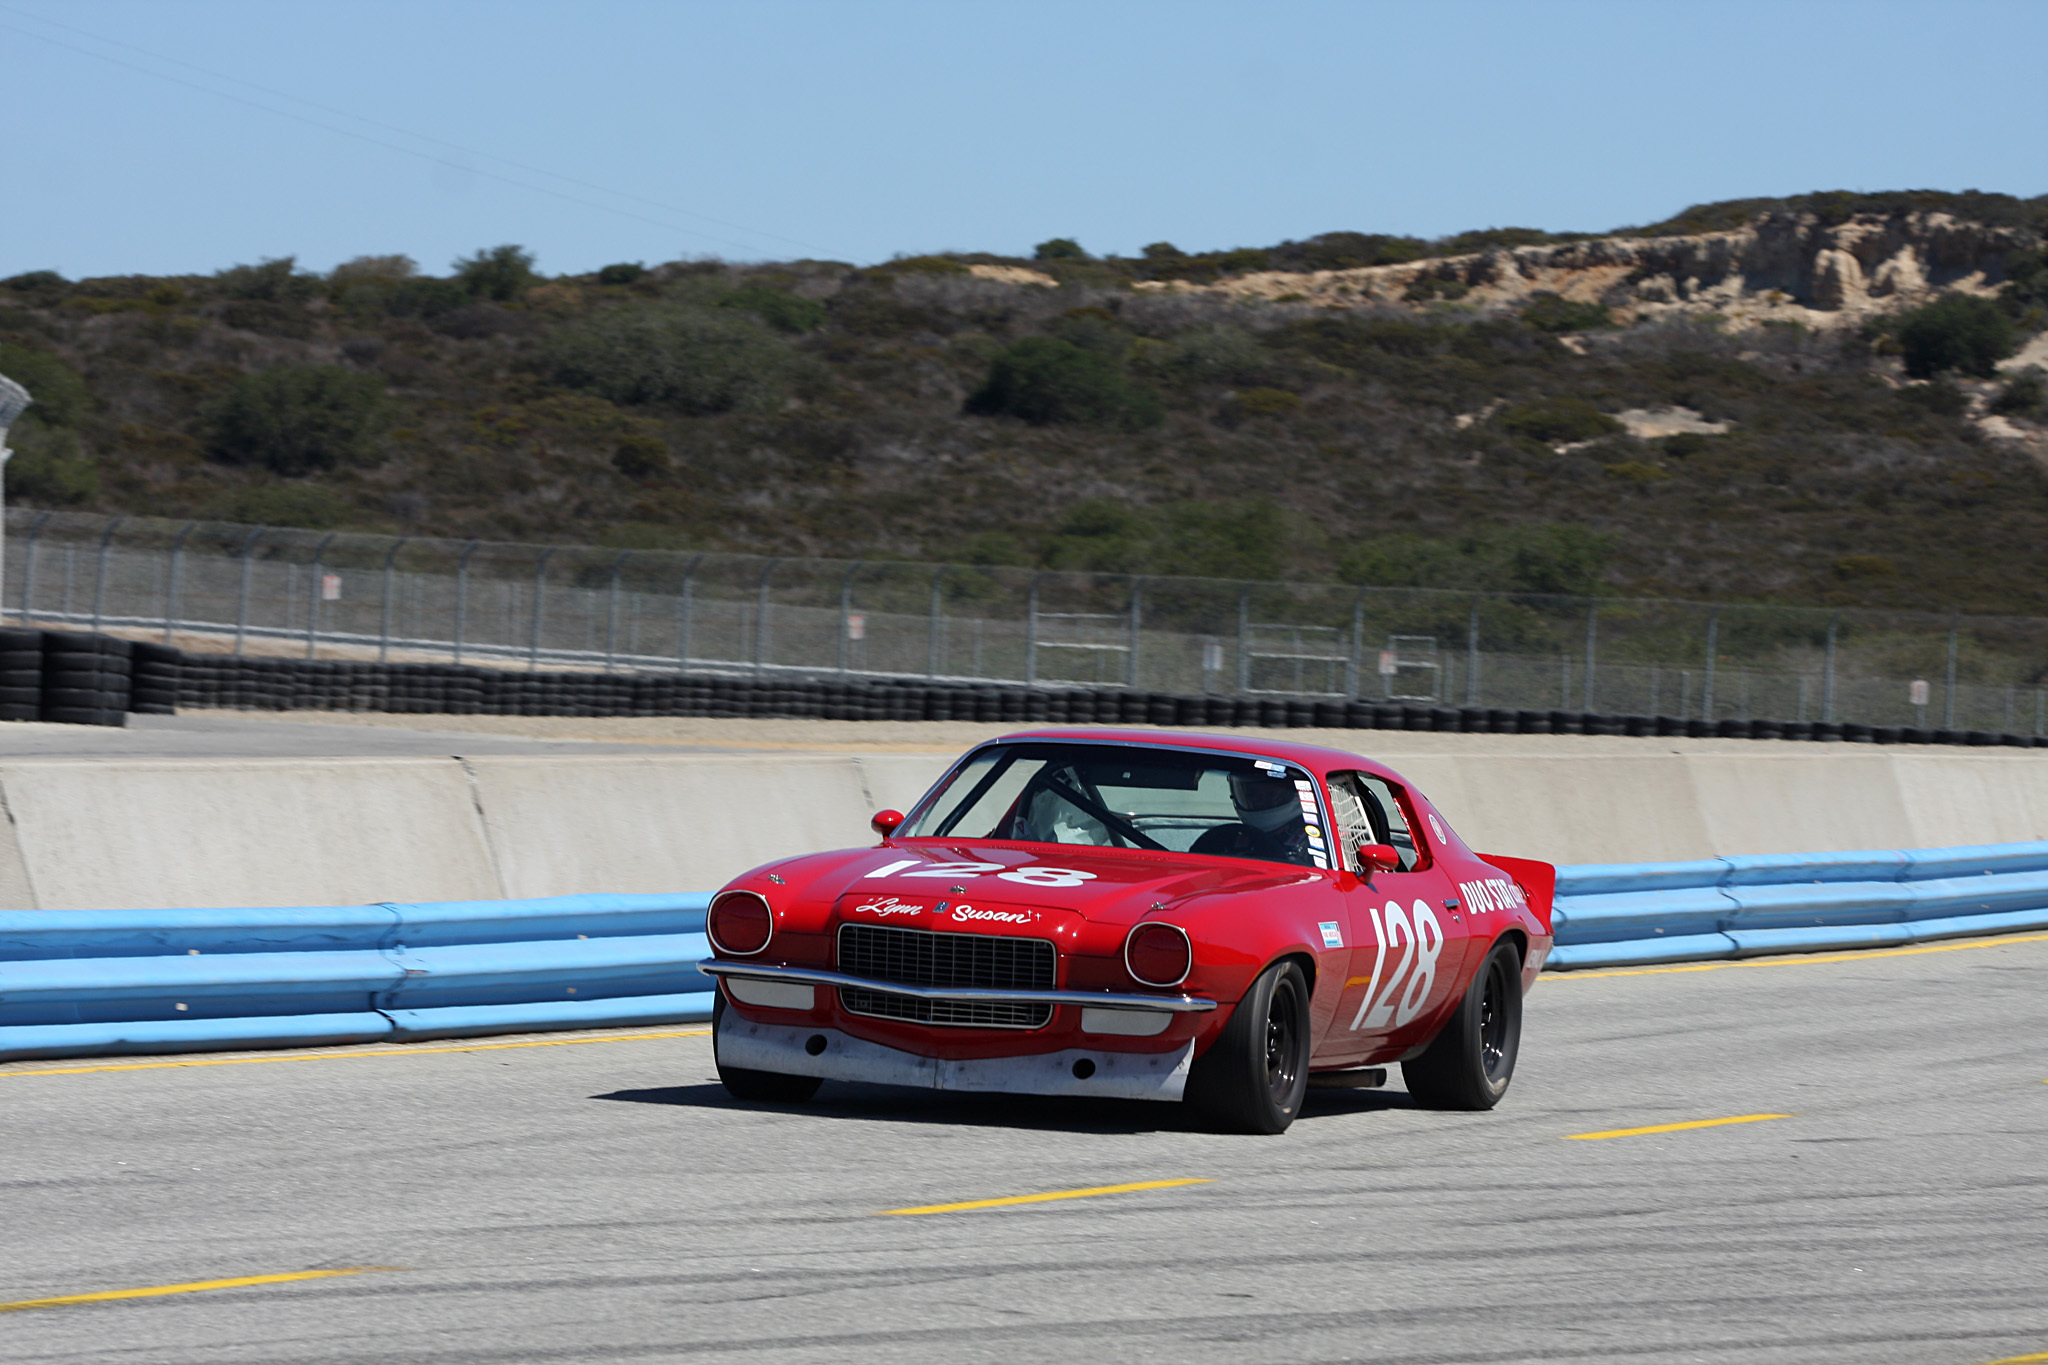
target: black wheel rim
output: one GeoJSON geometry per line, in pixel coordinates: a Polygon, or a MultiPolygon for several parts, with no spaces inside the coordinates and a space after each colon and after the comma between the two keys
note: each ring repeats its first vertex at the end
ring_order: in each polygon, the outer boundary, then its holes
{"type": "Polygon", "coordinates": [[[1481,1000],[1479,1030],[1482,1063],[1487,1080],[1497,1084],[1505,1079],[1508,1063],[1507,1053],[1509,1018],[1508,984],[1504,965],[1498,958],[1489,964],[1481,1000]]]}
{"type": "Polygon", "coordinates": [[[1268,1091],[1275,1103],[1284,1108],[1292,1103],[1300,1070],[1299,1047],[1299,1008],[1293,980],[1283,978],[1276,986],[1271,1000],[1266,1027],[1265,1068],[1268,1091]]]}

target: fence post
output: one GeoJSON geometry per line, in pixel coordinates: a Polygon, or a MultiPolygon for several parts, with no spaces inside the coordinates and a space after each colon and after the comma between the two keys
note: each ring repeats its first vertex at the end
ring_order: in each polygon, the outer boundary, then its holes
{"type": "Polygon", "coordinates": [[[1959,629],[1959,619],[1952,617],[1952,625],[1948,636],[1946,662],[1943,728],[1953,729],[1955,724],[1955,698],[1959,629]]]}
{"type": "Polygon", "coordinates": [[[1707,634],[1705,666],[1702,689],[1702,720],[1711,721],[1712,715],[1718,627],[1718,609],[1710,612],[1707,634]]]}
{"type": "Polygon", "coordinates": [[[544,577],[546,567],[557,547],[550,546],[544,549],[536,562],[534,598],[531,617],[529,660],[529,672],[537,671],[538,655],[544,612],[544,577]]]}
{"type": "Polygon", "coordinates": [[[838,671],[843,678],[849,671],[851,625],[852,585],[855,577],[864,565],[864,560],[856,560],[842,577],[840,600],[840,624],[837,657],[838,671]]]}
{"type": "Polygon", "coordinates": [[[242,566],[235,639],[234,654],[240,656],[243,652],[250,598],[254,545],[268,527],[258,526],[252,530],[241,547],[242,566]]]}
{"type": "Polygon", "coordinates": [[[757,588],[757,616],[755,624],[754,658],[753,663],[755,675],[760,676],[764,671],[770,638],[770,610],[769,587],[771,575],[780,562],[780,558],[770,558],[764,567],[757,588]]]}
{"type": "Polygon", "coordinates": [[[466,610],[467,582],[467,566],[471,556],[481,543],[472,539],[458,556],[458,564],[453,649],[453,662],[460,663],[462,656],[466,610]]]}
{"type": "Polygon", "coordinates": [[[605,652],[605,669],[607,673],[614,671],[615,640],[618,602],[622,563],[632,551],[622,549],[611,564],[608,600],[605,652]]]}
{"type": "Polygon", "coordinates": [[[182,551],[185,540],[196,526],[197,522],[187,522],[174,539],[167,576],[163,634],[164,643],[170,644],[174,637],[174,622],[176,614],[178,585],[182,560],[182,551]]]}
{"type": "Polygon", "coordinates": [[[1361,585],[1355,597],[1352,618],[1351,637],[1345,689],[1346,701],[1359,698],[1362,679],[1362,662],[1364,618],[1364,608],[1368,587],[1361,585]]]}
{"type": "Polygon", "coordinates": [[[25,627],[31,621],[32,595],[36,545],[42,528],[53,514],[46,511],[38,514],[31,524],[25,546],[25,558],[22,589],[21,622],[25,627]]]}
{"type": "Polygon", "coordinates": [[[96,576],[92,621],[92,631],[96,632],[100,630],[108,565],[112,538],[119,526],[125,521],[126,517],[115,517],[103,532],[97,557],[96,576]]]}
{"type": "Polygon", "coordinates": [[[396,539],[388,551],[383,568],[382,602],[381,606],[379,662],[388,662],[391,633],[391,622],[395,575],[395,559],[400,550],[408,542],[409,536],[396,539]]]}
{"type": "Polygon", "coordinates": [[[311,659],[316,657],[317,628],[323,591],[323,553],[337,533],[330,532],[317,544],[312,566],[307,634],[306,658],[311,659]]]}
{"type": "Polygon", "coordinates": [[[1466,706],[1473,707],[1479,706],[1480,690],[1480,671],[1479,638],[1481,598],[1475,594],[1472,603],[1468,625],[1468,670],[1466,684],[1466,706]]]}
{"type": "Polygon", "coordinates": [[[1128,611],[1128,637],[1126,687],[1136,690],[1139,678],[1139,656],[1143,584],[1145,580],[1143,575],[1132,577],[1131,592],[1128,611]]]}
{"type": "Polygon", "coordinates": [[[700,552],[692,557],[686,566],[682,582],[678,608],[678,666],[680,672],[687,672],[689,662],[690,640],[693,621],[693,576],[704,555],[700,552]]]}
{"type": "Polygon", "coordinates": [[[1837,629],[1839,621],[1839,612],[1830,617],[1827,631],[1824,670],[1821,719],[1824,723],[1835,721],[1837,629]]]}
{"type": "Polygon", "coordinates": [[[1044,575],[1042,571],[1034,574],[1029,582],[1027,598],[1027,628],[1025,646],[1025,686],[1033,686],[1036,682],[1036,662],[1038,619],[1039,589],[1040,582],[1044,575]]]}
{"type": "Polygon", "coordinates": [[[1583,685],[1583,711],[1590,713],[1594,711],[1598,602],[1588,608],[1585,651],[1585,673],[1583,685]]]}
{"type": "Polygon", "coordinates": [[[1249,691],[1250,671],[1249,648],[1249,601],[1251,586],[1245,584],[1240,593],[1238,619],[1238,646],[1237,651],[1238,673],[1237,695],[1246,695],[1249,691]]]}
{"type": "Polygon", "coordinates": [[[950,566],[942,563],[935,570],[931,579],[928,627],[928,658],[927,679],[935,679],[938,673],[942,618],[942,580],[950,566]]]}

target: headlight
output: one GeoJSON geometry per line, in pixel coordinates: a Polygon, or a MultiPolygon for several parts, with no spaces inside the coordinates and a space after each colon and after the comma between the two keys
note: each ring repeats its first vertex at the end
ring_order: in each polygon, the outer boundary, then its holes
{"type": "Polygon", "coordinates": [[[1192,964],[1191,944],[1186,933],[1176,925],[1157,921],[1139,924],[1127,938],[1124,951],[1125,964],[1132,977],[1143,984],[1158,987],[1178,986],[1189,974],[1192,964]]]}
{"type": "Polygon", "coordinates": [[[717,896],[707,915],[707,936],[720,952],[736,956],[747,956],[760,953],[767,945],[773,933],[772,912],[766,900],[757,893],[749,891],[729,891],[717,896]]]}

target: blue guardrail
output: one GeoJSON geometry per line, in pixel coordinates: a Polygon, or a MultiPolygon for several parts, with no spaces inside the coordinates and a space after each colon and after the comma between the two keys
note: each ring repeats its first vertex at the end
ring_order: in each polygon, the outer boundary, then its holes
{"type": "MultiPolygon", "coordinates": [[[[709,895],[590,895],[528,900],[220,910],[0,911],[0,1060],[306,1046],[700,1021],[710,1017],[711,981],[694,968],[709,951],[703,928],[709,895]]],[[[2048,842],[1958,848],[1727,857],[1676,863],[1571,866],[1559,869],[1553,968],[1613,967],[1905,944],[1937,938],[2048,928],[2048,842]]]]}
{"type": "Polygon", "coordinates": [[[703,931],[709,895],[587,895],[529,900],[260,909],[0,912],[0,1060],[412,1040],[495,1033],[643,1025],[710,1018],[711,982],[694,967],[710,951],[703,931]]]}
{"type": "Polygon", "coordinates": [[[2048,842],[1927,849],[1733,856],[1674,863],[1567,866],[1559,869],[1554,927],[1557,942],[1547,965],[1556,968],[1608,967],[1901,945],[1933,939],[2048,928],[2048,842]]]}

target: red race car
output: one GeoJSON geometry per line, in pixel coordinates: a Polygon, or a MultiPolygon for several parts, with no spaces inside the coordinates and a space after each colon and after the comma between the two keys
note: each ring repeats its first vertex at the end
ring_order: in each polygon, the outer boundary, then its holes
{"type": "Polygon", "coordinates": [[[1399,1061],[1411,1096],[1430,1108],[1490,1109],[1508,1088],[1518,1049],[1522,999],[1551,948],[1552,865],[1472,852],[1417,789],[1383,766],[1338,750],[1260,739],[1161,731],[1043,730],[1009,736],[971,749],[911,812],[875,815],[879,846],[796,857],[752,870],[717,893],[708,911],[716,1061],[724,1085],[738,1099],[802,1102],[826,1079],[969,1090],[1190,1101],[1225,1130],[1278,1134],[1295,1119],[1309,1085],[1382,1085],[1387,1063],[1399,1061]]]}

